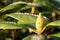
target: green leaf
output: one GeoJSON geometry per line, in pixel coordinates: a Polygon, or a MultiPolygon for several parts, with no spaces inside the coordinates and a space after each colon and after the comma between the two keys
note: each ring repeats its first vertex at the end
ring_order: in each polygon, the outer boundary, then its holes
{"type": "MultiPolygon", "coordinates": [[[[38,15],[33,14],[35,15],[33,15],[28,13],[14,13],[12,14],[6,15],[16,19],[20,21],[20,24],[35,24],[36,20],[38,15]]],[[[51,20],[46,17],[44,15],[43,17],[45,21],[45,23],[49,23],[50,21],[51,20]]]]}
{"type": "Polygon", "coordinates": [[[56,26],[59,28],[60,28],[60,20],[58,20],[53,22],[52,22],[46,25],[41,32],[42,32],[46,29],[51,27],[56,26]]]}
{"type": "Polygon", "coordinates": [[[20,25],[14,22],[0,22],[0,29],[24,29],[28,27],[29,26],[24,25],[26,24],[21,25],[20,23],[20,25]]]}
{"type": "Polygon", "coordinates": [[[56,21],[50,23],[46,25],[46,27],[51,26],[60,26],[60,20],[56,20],[56,21]]]}
{"type": "Polygon", "coordinates": [[[30,35],[22,39],[23,40],[47,40],[47,37],[44,35],[37,35],[31,34],[33,35],[30,35]]]}
{"type": "Polygon", "coordinates": [[[27,13],[23,14],[25,13],[13,13],[15,14],[6,15],[11,17],[17,19],[19,24],[35,24],[36,20],[37,17],[35,15],[31,15],[27,13]]]}
{"type": "Polygon", "coordinates": [[[31,40],[32,35],[30,35],[26,37],[21,40],[31,40]]]}
{"type": "Polygon", "coordinates": [[[49,36],[53,36],[60,37],[60,32],[58,32],[53,34],[47,35],[49,36]]]}
{"type": "Polygon", "coordinates": [[[22,9],[22,5],[19,4],[24,4],[25,6],[26,2],[15,2],[11,4],[9,4],[9,5],[5,7],[0,10],[0,15],[5,14],[13,13],[20,9],[21,7],[22,9]]]}
{"type": "Polygon", "coordinates": [[[21,11],[25,10],[30,9],[33,7],[31,6],[30,6],[26,5],[28,6],[23,7],[19,10],[17,11],[21,11]]]}
{"type": "Polygon", "coordinates": [[[46,6],[46,0],[34,0],[34,3],[39,5],[41,6],[43,6],[41,5],[46,6]]]}

